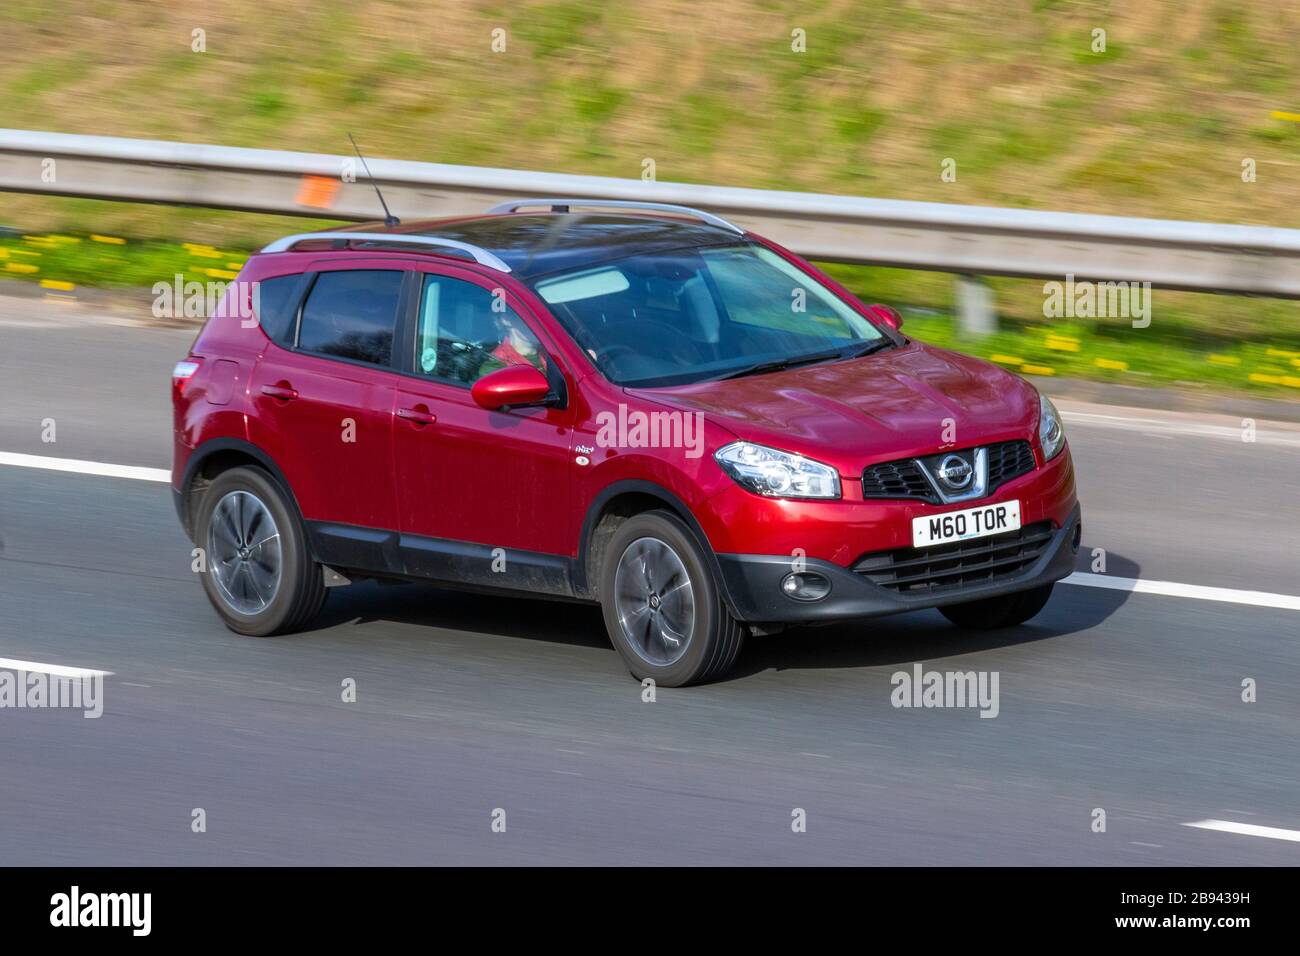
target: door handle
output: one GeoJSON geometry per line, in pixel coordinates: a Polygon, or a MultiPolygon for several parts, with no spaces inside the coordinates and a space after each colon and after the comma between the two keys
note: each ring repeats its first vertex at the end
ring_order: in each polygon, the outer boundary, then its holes
{"type": "Polygon", "coordinates": [[[437,420],[436,416],[425,405],[421,404],[411,408],[397,408],[397,416],[412,423],[416,427],[420,427],[435,424],[437,420]]]}
{"type": "Polygon", "coordinates": [[[262,386],[261,390],[263,394],[279,400],[286,401],[292,400],[297,398],[299,394],[297,390],[293,388],[286,382],[275,385],[266,385],[262,386]]]}

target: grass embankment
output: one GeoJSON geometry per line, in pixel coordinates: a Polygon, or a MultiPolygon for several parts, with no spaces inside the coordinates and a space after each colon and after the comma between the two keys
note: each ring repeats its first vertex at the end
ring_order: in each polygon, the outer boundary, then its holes
{"type": "MultiPolygon", "coordinates": [[[[867,301],[889,302],[903,308],[909,334],[929,342],[976,354],[1025,374],[1070,376],[1138,384],[1172,384],[1300,398],[1300,333],[1293,328],[1279,334],[1276,324],[1296,305],[1286,302],[1154,292],[1150,327],[1137,329],[1123,320],[1066,323],[1042,319],[1042,284],[1020,280],[996,280],[995,292],[1002,309],[999,333],[979,339],[961,336],[951,316],[951,279],[941,274],[830,265],[829,270],[867,301]],[[1250,330],[1245,333],[1226,333],[1225,327],[1250,330]]],[[[53,294],[75,292],[78,286],[147,288],[160,281],[224,282],[234,278],[248,256],[245,250],[218,248],[203,242],[138,241],[110,235],[43,234],[0,238],[0,276],[38,282],[53,294]]]]}
{"type": "MultiPolygon", "coordinates": [[[[959,203],[1287,226],[1300,226],[1300,124],[1274,114],[1300,114],[1300,0],[988,0],[769,2],[658,0],[616,5],[600,0],[238,0],[145,4],[122,0],[13,0],[0,6],[0,126],[333,153],[345,153],[350,129],[373,156],[626,177],[640,177],[649,158],[658,179],[959,203]],[[804,52],[791,49],[794,30],[804,31],[804,52]],[[955,163],[955,181],[940,178],[948,159],[955,163]]],[[[1300,304],[1155,292],[1151,327],[1133,330],[1121,322],[1051,323],[1042,317],[1042,283],[994,280],[1004,333],[960,346],[1011,365],[1134,382],[1181,382],[1295,396],[1300,304]]],[[[210,280],[272,236],[313,227],[312,222],[214,211],[8,195],[0,206],[0,224],[81,238],[81,242],[5,240],[1,274],[83,284],[146,286],[177,274],[210,280]],[[90,234],[128,238],[125,247],[93,241],[90,234]]],[[[901,304],[918,337],[955,344],[949,276],[870,269],[836,269],[865,298],[901,304]]]]}
{"type": "MultiPolygon", "coordinates": [[[[938,201],[1276,225],[1300,225],[1300,125],[1272,115],[1300,111],[1300,0],[931,0],[769,0],[765,2],[662,0],[617,4],[601,0],[246,0],[141,3],[130,0],[12,0],[0,6],[0,126],[344,154],[350,129],[374,156],[639,178],[644,160],[653,158],[658,179],[938,201]],[[1242,160],[1255,161],[1256,182],[1242,182],[1242,160]],[[956,180],[941,180],[943,160],[955,161],[956,180]]],[[[24,197],[14,207],[23,228],[183,236],[195,213],[151,207],[60,206],[24,197]]]]}

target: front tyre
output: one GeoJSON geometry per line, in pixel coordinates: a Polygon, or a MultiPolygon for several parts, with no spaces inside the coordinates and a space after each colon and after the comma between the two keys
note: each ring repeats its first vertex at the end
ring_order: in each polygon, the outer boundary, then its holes
{"type": "Polygon", "coordinates": [[[675,516],[661,510],[633,516],[616,530],[604,552],[599,581],[602,610],[611,640],[636,679],[652,678],[660,686],[676,687],[716,680],[732,667],[743,645],[744,629],[728,612],[702,550],[688,528],[675,516]]]}
{"type": "Polygon", "coordinates": [[[963,603],[939,607],[939,611],[953,623],[963,628],[975,630],[986,630],[1016,626],[1029,620],[1041,611],[1049,599],[1054,585],[1050,583],[1030,590],[963,603]]]}
{"type": "Polygon", "coordinates": [[[318,613],[326,597],[321,568],[311,558],[300,521],[286,495],[266,472],[256,467],[239,467],[222,473],[207,488],[199,506],[195,529],[195,541],[204,551],[203,587],[215,610],[229,629],[245,635],[266,636],[300,629],[318,613]]]}

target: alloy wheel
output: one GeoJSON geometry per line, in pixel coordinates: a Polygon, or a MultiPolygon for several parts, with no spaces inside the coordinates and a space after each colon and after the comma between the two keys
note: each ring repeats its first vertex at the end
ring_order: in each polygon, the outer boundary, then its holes
{"type": "Polygon", "coordinates": [[[209,567],[221,597],[232,610],[243,615],[255,615],[266,609],[275,598],[281,581],[282,561],[279,531],[269,509],[259,498],[246,490],[234,490],[223,496],[214,509],[209,525],[207,546],[209,567]]]}
{"type": "Polygon", "coordinates": [[[664,541],[650,537],[641,537],[631,542],[624,551],[615,572],[614,592],[617,614],[623,633],[633,650],[647,663],[660,667],[675,664],[686,651],[694,631],[695,609],[694,590],[687,570],[680,556],[664,541]]]}

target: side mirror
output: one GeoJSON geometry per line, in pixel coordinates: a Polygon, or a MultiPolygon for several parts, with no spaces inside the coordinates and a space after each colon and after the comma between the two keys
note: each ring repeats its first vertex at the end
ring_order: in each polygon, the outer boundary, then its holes
{"type": "Polygon", "coordinates": [[[544,401],[551,393],[550,384],[542,373],[531,365],[511,365],[497,370],[477,380],[472,386],[471,395],[476,404],[488,410],[497,410],[507,407],[534,405],[544,401]]]}
{"type": "Polygon", "coordinates": [[[895,309],[887,305],[879,304],[867,305],[867,310],[877,320],[895,330],[899,330],[903,322],[901,314],[895,309]]]}

